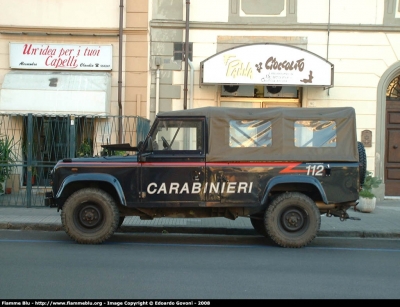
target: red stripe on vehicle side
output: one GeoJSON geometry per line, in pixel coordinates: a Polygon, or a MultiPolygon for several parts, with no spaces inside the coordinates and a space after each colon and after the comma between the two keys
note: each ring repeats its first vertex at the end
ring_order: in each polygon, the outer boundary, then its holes
{"type": "Polygon", "coordinates": [[[280,173],[307,173],[308,170],[306,169],[298,169],[294,170],[293,168],[294,168],[302,163],[298,163],[298,164],[289,165],[289,166],[279,172],[280,173]]]}
{"type": "Polygon", "coordinates": [[[194,167],[200,167],[204,166],[213,167],[224,167],[228,166],[235,167],[285,167],[279,172],[284,174],[291,173],[307,173],[307,169],[293,169],[297,167],[302,163],[272,162],[207,162],[156,162],[114,162],[110,163],[98,162],[64,162],[60,165],[69,167],[90,166],[116,167],[132,167],[140,165],[147,167],[194,167]]]}

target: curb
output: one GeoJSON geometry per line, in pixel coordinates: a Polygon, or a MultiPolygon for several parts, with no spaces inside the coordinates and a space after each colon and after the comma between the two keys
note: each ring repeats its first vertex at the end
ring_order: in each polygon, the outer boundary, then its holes
{"type": "MultiPolygon", "coordinates": [[[[254,229],[248,228],[234,228],[212,227],[187,227],[165,226],[122,226],[115,231],[118,233],[173,233],[204,234],[231,235],[258,235],[254,229]]],[[[27,230],[50,231],[64,231],[62,225],[54,224],[17,223],[9,223],[0,223],[0,229],[17,230],[27,230]]]]}
{"type": "MultiPolygon", "coordinates": [[[[239,235],[260,236],[254,229],[248,228],[235,228],[213,227],[191,227],[157,226],[122,226],[115,231],[118,233],[160,233],[165,234],[169,233],[180,234],[198,234],[221,235],[239,235]]],[[[317,237],[344,237],[367,238],[400,238],[400,232],[392,232],[354,231],[349,231],[321,230],[317,232],[317,237]]],[[[62,225],[56,224],[46,224],[24,223],[12,223],[0,223],[0,229],[17,230],[23,230],[30,231],[28,230],[49,231],[64,231],[62,225]]]]}
{"type": "Polygon", "coordinates": [[[317,236],[318,237],[346,237],[367,238],[400,238],[400,232],[388,232],[366,231],[336,231],[332,230],[328,231],[324,230],[325,231],[318,231],[317,236]]]}
{"type": "Polygon", "coordinates": [[[17,230],[30,230],[49,231],[63,231],[63,229],[61,225],[40,224],[28,223],[13,223],[7,222],[9,223],[0,223],[0,229],[17,230]]]}

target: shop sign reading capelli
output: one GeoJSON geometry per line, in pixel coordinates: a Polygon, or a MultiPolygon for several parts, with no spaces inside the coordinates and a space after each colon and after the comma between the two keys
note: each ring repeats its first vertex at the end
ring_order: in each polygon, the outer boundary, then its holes
{"type": "Polygon", "coordinates": [[[112,45],[82,45],[60,44],[32,43],[9,43],[10,57],[10,67],[18,69],[41,69],[64,70],[112,70],[112,45]]]}

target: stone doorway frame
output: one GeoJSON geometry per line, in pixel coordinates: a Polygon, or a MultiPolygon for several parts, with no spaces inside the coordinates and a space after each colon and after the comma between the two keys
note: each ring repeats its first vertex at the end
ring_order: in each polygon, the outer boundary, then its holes
{"type": "MultiPolygon", "coordinates": [[[[400,60],[390,66],[382,75],[379,81],[377,89],[376,121],[375,150],[376,148],[375,157],[375,176],[382,178],[384,181],[385,146],[386,142],[385,138],[386,132],[386,91],[391,81],[400,74],[400,60]]],[[[378,199],[383,199],[385,196],[385,182],[383,182],[377,192],[378,199]]]]}

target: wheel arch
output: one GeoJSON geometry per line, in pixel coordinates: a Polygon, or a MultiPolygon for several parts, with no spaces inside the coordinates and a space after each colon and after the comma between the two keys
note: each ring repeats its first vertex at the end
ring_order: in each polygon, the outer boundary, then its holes
{"type": "Polygon", "coordinates": [[[276,176],[272,178],[268,182],[263,193],[261,204],[265,205],[269,202],[270,194],[275,194],[281,192],[281,193],[290,191],[293,192],[300,192],[307,195],[315,201],[320,199],[325,203],[329,203],[325,192],[321,184],[315,177],[303,175],[298,176],[276,176]]]}
{"type": "Polygon", "coordinates": [[[100,173],[87,173],[85,174],[74,174],[66,177],[63,181],[55,197],[56,200],[60,200],[59,206],[62,206],[66,199],[74,192],[83,188],[90,186],[99,188],[105,191],[111,195],[117,202],[119,204],[126,206],[126,201],[122,186],[118,180],[113,176],[108,174],[100,173]]]}

